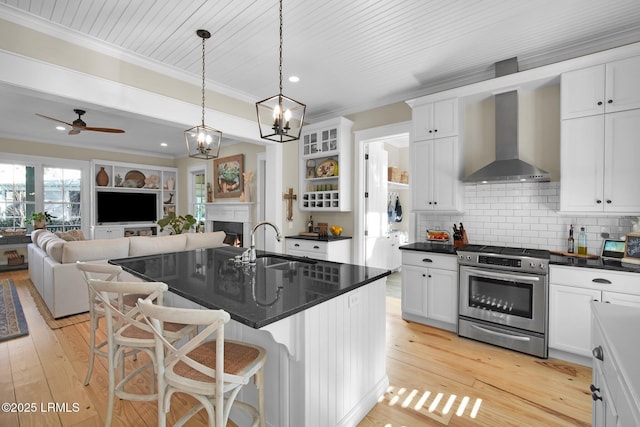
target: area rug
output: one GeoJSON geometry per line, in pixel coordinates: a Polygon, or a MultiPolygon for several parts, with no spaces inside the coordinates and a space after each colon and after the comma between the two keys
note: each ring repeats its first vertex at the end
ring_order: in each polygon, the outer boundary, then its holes
{"type": "Polygon", "coordinates": [[[2,279],[0,282],[0,342],[26,335],[29,333],[27,324],[17,291],[13,282],[11,279],[2,279]]]}
{"type": "Polygon", "coordinates": [[[51,329],[57,329],[91,320],[88,312],[56,319],[52,315],[41,296],[30,279],[18,280],[18,285],[26,287],[29,291],[42,317],[51,329]]]}

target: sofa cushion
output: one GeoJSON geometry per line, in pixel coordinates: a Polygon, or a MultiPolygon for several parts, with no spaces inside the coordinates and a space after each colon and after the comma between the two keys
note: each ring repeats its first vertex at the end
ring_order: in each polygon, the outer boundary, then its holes
{"type": "MultiPolygon", "coordinates": [[[[35,241],[36,245],[44,250],[44,246],[46,242],[47,241],[52,238],[56,238],[58,237],[53,233],[47,230],[42,230],[37,236],[35,241]]],[[[32,240],[33,242],[33,237],[32,240]]]]}
{"type": "Polygon", "coordinates": [[[32,231],[30,235],[31,237],[32,242],[36,244],[37,246],[38,235],[39,237],[42,233],[48,231],[45,229],[36,229],[32,231]]]}
{"type": "Polygon", "coordinates": [[[223,241],[227,234],[223,231],[216,231],[218,232],[198,233],[186,233],[186,246],[185,250],[191,250],[216,247],[223,246],[223,241]]]}
{"type": "Polygon", "coordinates": [[[59,239],[49,239],[46,244],[46,250],[47,255],[56,261],[60,263],[62,262],[62,258],[63,250],[65,244],[65,240],[57,238],[59,239]]]}
{"type": "Polygon", "coordinates": [[[121,238],[111,239],[88,240],[80,241],[66,242],[63,246],[62,263],[74,263],[77,261],[87,261],[124,258],[129,257],[129,239],[122,236],[121,238]]]}
{"type": "Polygon", "coordinates": [[[38,239],[38,243],[42,250],[46,252],[49,246],[58,242],[63,242],[65,241],[60,238],[53,233],[50,233],[46,234],[42,234],[38,239]]]}
{"type": "Polygon", "coordinates": [[[129,254],[131,257],[148,255],[184,251],[186,247],[186,234],[180,234],[178,235],[173,235],[153,237],[149,236],[139,236],[129,237],[130,241],[129,254]]]}

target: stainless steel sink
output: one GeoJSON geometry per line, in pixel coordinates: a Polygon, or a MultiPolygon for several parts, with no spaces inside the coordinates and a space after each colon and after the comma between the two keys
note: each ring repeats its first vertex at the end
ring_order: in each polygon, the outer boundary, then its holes
{"type": "Polygon", "coordinates": [[[281,270],[286,271],[294,270],[301,264],[315,264],[315,261],[310,259],[296,257],[292,257],[284,255],[265,255],[259,256],[256,260],[256,265],[261,266],[265,268],[281,270]]]}

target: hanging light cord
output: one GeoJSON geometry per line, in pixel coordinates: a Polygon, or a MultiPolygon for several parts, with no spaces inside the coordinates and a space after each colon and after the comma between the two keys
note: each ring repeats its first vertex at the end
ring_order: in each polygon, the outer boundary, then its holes
{"type": "Polygon", "coordinates": [[[280,95],[282,95],[283,82],[282,75],[283,51],[283,19],[282,4],[282,0],[280,0],[279,5],[279,17],[280,21],[279,26],[279,33],[280,37],[279,42],[279,83],[280,95]]]}
{"type": "Polygon", "coordinates": [[[202,127],[206,126],[205,125],[205,42],[206,38],[202,36],[202,127]]]}

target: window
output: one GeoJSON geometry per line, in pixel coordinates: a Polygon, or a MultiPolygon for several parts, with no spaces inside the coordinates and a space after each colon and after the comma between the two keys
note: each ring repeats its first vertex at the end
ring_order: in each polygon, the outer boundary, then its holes
{"type": "Polygon", "coordinates": [[[44,166],[43,171],[44,195],[44,210],[55,218],[46,227],[51,231],[67,231],[71,229],[81,229],[81,170],[50,167],[44,166]]]}
{"type": "MultiPolygon", "coordinates": [[[[90,171],[90,163],[83,161],[2,153],[2,162],[0,162],[0,229],[25,229],[29,233],[33,226],[25,223],[25,219],[30,219],[33,212],[47,212],[55,218],[47,222],[47,228],[51,231],[63,231],[83,228],[82,214],[90,211],[89,182],[86,178],[90,171]]],[[[82,229],[86,234],[88,230],[82,229]]]]}
{"type": "Polygon", "coordinates": [[[199,223],[204,224],[206,213],[206,209],[205,204],[207,200],[206,184],[205,179],[205,173],[202,169],[197,171],[193,171],[191,175],[192,183],[192,203],[193,215],[199,223]]]}
{"type": "Polygon", "coordinates": [[[32,212],[35,212],[35,168],[32,166],[7,164],[0,163],[0,228],[16,229],[25,227],[24,219],[30,217],[32,212]]]}

